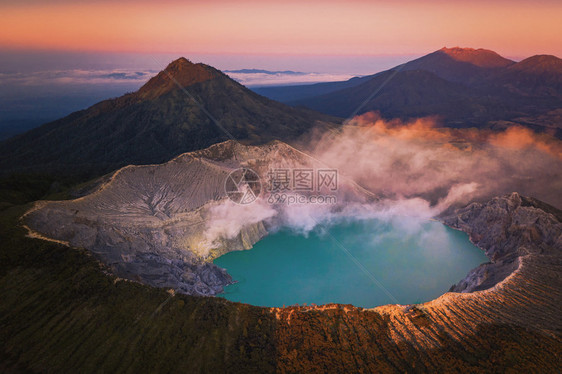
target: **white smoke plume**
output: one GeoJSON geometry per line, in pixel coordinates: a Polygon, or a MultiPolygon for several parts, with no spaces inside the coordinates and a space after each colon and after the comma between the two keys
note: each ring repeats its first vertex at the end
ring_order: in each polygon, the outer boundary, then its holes
{"type": "Polygon", "coordinates": [[[376,114],[371,113],[357,117],[338,131],[324,132],[301,148],[328,167],[337,169],[341,181],[337,205],[307,204],[285,205],[268,205],[265,198],[243,207],[230,203],[214,208],[207,233],[209,240],[219,236],[230,238],[236,235],[244,225],[261,221],[268,222],[270,231],[280,227],[289,227],[300,233],[305,234],[319,225],[329,226],[336,221],[375,218],[400,226],[404,234],[417,232],[421,223],[442,213],[452,207],[457,207],[476,200],[483,200],[515,191],[534,197],[558,207],[562,205],[562,142],[546,134],[538,134],[522,127],[514,127],[502,132],[494,132],[487,130],[436,128],[434,119],[426,118],[405,123],[399,120],[385,121],[376,114]],[[349,194],[349,184],[344,181],[353,181],[379,198],[369,200],[349,194]]]}
{"type": "Polygon", "coordinates": [[[224,203],[211,207],[209,211],[209,215],[206,219],[207,223],[207,228],[205,232],[205,240],[212,245],[218,238],[231,239],[237,236],[243,227],[255,224],[259,222],[266,221],[275,216],[277,212],[272,206],[267,204],[264,200],[259,199],[251,204],[237,204],[228,199],[224,203]]]}
{"type": "Polygon", "coordinates": [[[436,128],[433,119],[420,119],[407,123],[381,120],[376,114],[371,113],[355,118],[339,132],[325,134],[313,142],[311,149],[316,157],[354,180],[372,192],[389,199],[410,198],[422,198],[429,201],[437,213],[456,203],[464,204],[475,199],[488,198],[515,191],[532,196],[558,207],[562,206],[562,142],[546,134],[538,134],[522,127],[514,127],[499,133],[485,130],[436,128]]]}

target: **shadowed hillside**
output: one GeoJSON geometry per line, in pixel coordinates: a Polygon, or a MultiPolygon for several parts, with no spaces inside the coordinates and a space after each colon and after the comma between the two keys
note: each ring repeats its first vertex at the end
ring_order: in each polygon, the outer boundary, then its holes
{"type": "Polygon", "coordinates": [[[25,172],[37,172],[60,175],[99,175],[128,164],[146,164],[163,162],[183,152],[204,148],[212,144],[229,139],[228,133],[238,140],[255,144],[263,143],[275,139],[291,140],[323,121],[329,121],[333,118],[310,111],[291,108],[258,95],[232,80],[218,70],[203,64],[194,64],[180,57],[137,91],[112,100],[107,100],[4,142],[0,148],[0,169],[4,174],[12,171],[25,172]],[[206,111],[217,120],[219,126],[209,116],[206,111]],[[188,94],[179,87],[187,88],[188,94]]]}
{"type": "Polygon", "coordinates": [[[436,116],[444,126],[502,129],[511,122],[519,123],[538,131],[545,131],[562,138],[562,125],[556,119],[556,110],[562,109],[562,60],[554,56],[541,55],[531,57],[517,63],[486,49],[457,48],[444,48],[384,72],[343,82],[334,82],[305,86],[270,87],[259,89],[260,93],[298,107],[307,107],[321,112],[346,118],[354,114],[361,114],[371,111],[379,111],[384,118],[408,118],[424,116],[436,116]]]}

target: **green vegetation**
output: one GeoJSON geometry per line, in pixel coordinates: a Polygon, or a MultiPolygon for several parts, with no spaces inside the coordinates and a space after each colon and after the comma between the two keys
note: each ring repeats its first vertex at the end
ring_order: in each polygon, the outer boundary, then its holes
{"type": "Polygon", "coordinates": [[[171,296],[164,290],[152,288],[132,282],[120,281],[106,274],[98,262],[85,251],[24,237],[25,231],[16,224],[26,206],[5,209],[1,214],[0,284],[0,371],[67,372],[216,372],[268,372],[274,370],[275,352],[273,341],[274,322],[268,312],[260,308],[232,303],[216,298],[203,298],[181,295],[171,296]]]}
{"type": "Polygon", "coordinates": [[[0,178],[0,210],[15,205],[19,205],[44,198],[47,194],[59,193],[63,190],[68,190],[68,181],[62,182],[55,177],[35,174],[13,174],[8,176],[0,178]]]}

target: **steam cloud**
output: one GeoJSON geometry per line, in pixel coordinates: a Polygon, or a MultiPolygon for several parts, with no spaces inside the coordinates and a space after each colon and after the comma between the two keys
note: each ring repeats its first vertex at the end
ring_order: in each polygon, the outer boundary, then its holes
{"type": "Polygon", "coordinates": [[[514,127],[499,133],[486,130],[437,128],[433,120],[427,118],[405,123],[397,120],[385,121],[372,112],[353,120],[339,132],[324,134],[310,146],[317,158],[330,165],[371,191],[388,199],[423,198],[434,206],[437,213],[446,209],[453,204],[463,204],[476,199],[484,199],[516,191],[539,199],[556,206],[562,206],[562,142],[546,134],[537,134],[523,127],[514,127]]]}
{"type": "Polygon", "coordinates": [[[447,210],[474,201],[482,201],[514,191],[537,198],[558,207],[562,206],[562,142],[546,134],[538,134],[522,127],[513,127],[499,133],[487,130],[438,128],[432,118],[418,119],[407,123],[397,120],[385,121],[375,113],[369,113],[355,118],[338,131],[323,132],[303,147],[325,166],[339,170],[340,184],[337,207],[314,204],[268,206],[262,200],[243,208],[228,206],[214,208],[207,233],[210,241],[217,236],[232,237],[245,225],[265,220],[271,230],[280,227],[288,227],[305,234],[319,224],[328,225],[340,220],[351,219],[377,218],[399,226],[404,233],[416,233],[422,222],[447,210]],[[348,193],[354,183],[373,193],[378,199],[367,199],[348,193]]]}

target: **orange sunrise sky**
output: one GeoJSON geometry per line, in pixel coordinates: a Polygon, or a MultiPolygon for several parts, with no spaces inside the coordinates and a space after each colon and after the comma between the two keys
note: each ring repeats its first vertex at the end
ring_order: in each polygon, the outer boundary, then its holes
{"type": "Polygon", "coordinates": [[[535,54],[562,54],[562,1],[446,1],[436,0],[424,2],[418,1],[214,1],[93,1],[75,2],[63,0],[53,1],[23,0],[14,2],[0,1],[0,48],[93,51],[160,52],[182,52],[227,54],[362,55],[424,53],[446,46],[459,46],[492,49],[505,56],[529,56],[535,54]]]}

